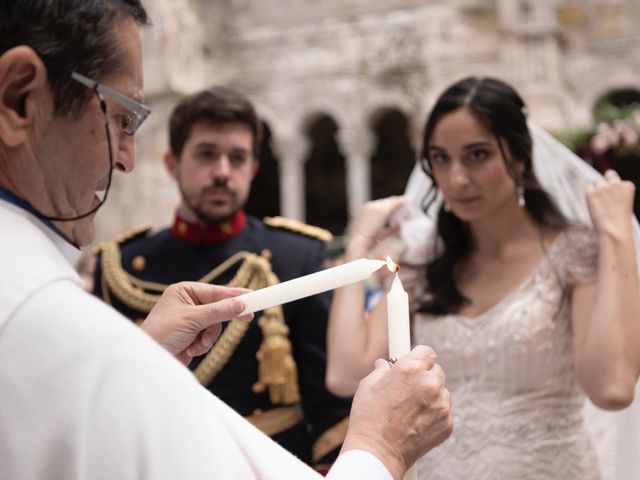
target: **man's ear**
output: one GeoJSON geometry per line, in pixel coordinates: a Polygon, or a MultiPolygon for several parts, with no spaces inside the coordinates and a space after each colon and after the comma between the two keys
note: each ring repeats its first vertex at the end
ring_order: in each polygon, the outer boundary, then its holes
{"type": "Polygon", "coordinates": [[[11,49],[0,56],[0,139],[5,145],[15,147],[28,139],[28,127],[32,126],[38,111],[47,94],[51,98],[47,78],[46,68],[34,50],[26,46],[19,46],[11,49]]]}
{"type": "Polygon", "coordinates": [[[176,157],[171,151],[165,153],[163,158],[166,169],[170,176],[175,180],[177,180],[177,164],[179,160],[176,157]]]}

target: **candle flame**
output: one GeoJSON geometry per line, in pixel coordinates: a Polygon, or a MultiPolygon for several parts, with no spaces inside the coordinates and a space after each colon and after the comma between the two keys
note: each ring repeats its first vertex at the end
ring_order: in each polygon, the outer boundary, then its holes
{"type": "Polygon", "coordinates": [[[387,268],[393,273],[394,273],[398,272],[399,268],[399,265],[392,260],[390,256],[387,256],[386,259],[387,264],[387,268]]]}

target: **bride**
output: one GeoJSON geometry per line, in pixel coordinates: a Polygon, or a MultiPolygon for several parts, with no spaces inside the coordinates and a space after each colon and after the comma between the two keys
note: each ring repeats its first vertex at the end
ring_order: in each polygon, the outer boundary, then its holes
{"type": "MultiPolygon", "coordinates": [[[[640,370],[640,294],[632,215],[634,186],[610,170],[601,178],[546,133],[527,122],[525,104],[514,89],[498,79],[470,77],[453,84],[439,98],[424,127],[421,167],[427,175],[413,174],[407,195],[420,200],[424,209],[435,217],[421,216],[400,225],[406,248],[401,262],[422,268],[415,280],[414,297],[417,308],[412,329],[414,342],[433,346],[444,369],[452,396],[455,426],[452,438],[420,462],[421,477],[432,479],[602,479],[596,455],[584,425],[582,410],[586,398],[602,409],[619,410],[630,406],[640,370]]],[[[386,308],[383,300],[370,311],[365,311],[365,286],[356,283],[335,292],[328,332],[327,386],[337,394],[350,395],[378,358],[387,355],[386,308]]],[[[347,245],[345,261],[366,256],[407,200],[399,196],[368,203],[357,218],[347,245]]]]}

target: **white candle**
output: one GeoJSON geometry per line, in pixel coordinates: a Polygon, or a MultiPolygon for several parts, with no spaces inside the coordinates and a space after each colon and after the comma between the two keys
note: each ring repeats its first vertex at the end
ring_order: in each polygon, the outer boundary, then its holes
{"type": "Polygon", "coordinates": [[[244,302],[245,308],[241,315],[255,312],[330,290],[363,280],[387,263],[383,261],[363,258],[331,268],[264,288],[236,297],[244,302]]]}
{"type": "MultiPolygon", "coordinates": [[[[409,303],[408,295],[403,286],[397,274],[396,274],[387,297],[389,356],[399,358],[409,353],[411,349],[410,336],[410,326],[409,303]]],[[[405,473],[404,480],[417,480],[417,470],[415,464],[405,473]]]]}
{"type": "Polygon", "coordinates": [[[387,297],[388,327],[389,356],[398,358],[407,354],[411,348],[410,342],[409,311],[409,303],[408,296],[397,274],[396,274],[387,297]]]}

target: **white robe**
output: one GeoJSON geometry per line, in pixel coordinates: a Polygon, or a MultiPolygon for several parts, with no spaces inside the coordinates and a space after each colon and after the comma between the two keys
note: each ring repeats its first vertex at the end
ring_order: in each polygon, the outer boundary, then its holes
{"type": "MultiPolygon", "coordinates": [[[[4,201],[0,201],[0,478],[25,480],[49,478],[70,480],[89,479],[104,480],[208,478],[214,479],[321,479],[318,474],[265,436],[197,383],[191,373],[142,331],[114,310],[82,290],[80,279],[69,263],[78,252],[31,214],[4,201]]],[[[328,477],[333,479],[362,478],[388,480],[391,476],[378,459],[366,452],[352,451],[340,456],[328,477]]]]}

